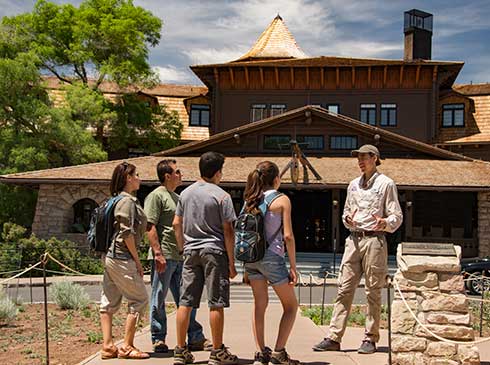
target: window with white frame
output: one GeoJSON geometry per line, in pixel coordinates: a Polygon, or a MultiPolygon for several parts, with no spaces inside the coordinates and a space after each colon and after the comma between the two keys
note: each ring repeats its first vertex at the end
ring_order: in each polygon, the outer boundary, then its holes
{"type": "Polygon", "coordinates": [[[360,121],[370,125],[376,125],[376,104],[361,104],[360,109],[360,121]]]}
{"type": "Polygon", "coordinates": [[[442,127],[463,127],[465,123],[464,118],[464,104],[444,104],[442,108],[443,108],[442,113],[442,127]]]}
{"type": "Polygon", "coordinates": [[[326,107],[327,110],[332,113],[339,114],[340,107],[339,104],[327,104],[326,107]]]}
{"type": "Polygon", "coordinates": [[[253,122],[261,120],[267,117],[266,112],[267,108],[267,104],[253,104],[251,107],[251,114],[250,121],[253,122]]]}
{"type": "Polygon", "coordinates": [[[383,126],[388,126],[392,127],[397,125],[397,105],[395,104],[381,104],[381,112],[380,125],[383,126]]]}
{"type": "Polygon", "coordinates": [[[284,104],[271,104],[270,108],[271,112],[270,114],[271,118],[273,116],[279,115],[285,112],[286,110],[286,105],[284,104]]]}

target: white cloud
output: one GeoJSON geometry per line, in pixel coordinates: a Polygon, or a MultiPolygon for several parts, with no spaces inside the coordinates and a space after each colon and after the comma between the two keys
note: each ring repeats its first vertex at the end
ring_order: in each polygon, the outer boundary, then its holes
{"type": "Polygon", "coordinates": [[[223,63],[232,61],[237,59],[247,52],[247,48],[242,47],[240,48],[223,48],[219,49],[211,48],[197,48],[185,50],[183,52],[190,60],[192,65],[199,64],[208,64],[223,63]]]}
{"type": "Polygon", "coordinates": [[[193,81],[192,75],[190,73],[171,65],[165,66],[155,66],[154,69],[158,74],[161,82],[164,83],[184,83],[188,82],[193,81]]]}

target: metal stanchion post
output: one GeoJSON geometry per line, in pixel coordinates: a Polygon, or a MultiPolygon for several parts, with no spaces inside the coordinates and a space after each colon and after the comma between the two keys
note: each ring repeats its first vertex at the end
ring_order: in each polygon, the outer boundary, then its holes
{"type": "Polygon", "coordinates": [[[310,293],[309,300],[309,307],[311,310],[312,306],[312,274],[310,271],[310,281],[309,286],[310,284],[309,291],[309,295],[310,293]]]}
{"type": "Polygon", "coordinates": [[[33,300],[32,283],[32,270],[29,271],[30,275],[29,279],[30,285],[29,284],[30,291],[30,300],[31,304],[33,304],[33,300]]]}
{"type": "Polygon", "coordinates": [[[482,276],[482,296],[481,298],[482,300],[480,304],[480,321],[479,328],[480,326],[479,332],[479,336],[482,337],[483,333],[483,321],[484,303],[483,301],[485,297],[485,283],[483,275],[482,276]]]}
{"type": "Polygon", "coordinates": [[[45,328],[45,341],[46,361],[46,365],[49,365],[49,343],[48,322],[48,318],[47,297],[47,292],[46,273],[46,269],[47,259],[46,255],[43,255],[42,260],[43,274],[43,278],[44,300],[44,306],[45,328]]]}
{"type": "Polygon", "coordinates": [[[391,290],[390,290],[392,283],[391,277],[388,274],[387,281],[387,300],[388,330],[388,364],[390,365],[392,364],[392,360],[391,345],[392,344],[391,337],[391,290]]]}
{"type": "Polygon", "coordinates": [[[324,314],[325,296],[325,292],[326,282],[327,272],[325,272],[324,275],[323,285],[322,296],[322,301],[321,318],[321,325],[325,324],[324,323],[324,314]]]}

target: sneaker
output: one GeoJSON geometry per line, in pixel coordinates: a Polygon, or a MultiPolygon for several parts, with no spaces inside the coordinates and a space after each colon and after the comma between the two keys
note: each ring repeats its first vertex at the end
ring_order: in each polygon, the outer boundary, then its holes
{"type": "Polygon", "coordinates": [[[227,348],[222,344],[221,348],[216,350],[214,348],[211,352],[209,360],[208,365],[233,365],[238,364],[238,357],[235,355],[231,354],[227,348]]]}
{"type": "Polygon", "coordinates": [[[163,340],[159,340],[153,343],[153,351],[156,353],[167,353],[169,349],[168,348],[168,347],[163,340]]]}
{"type": "Polygon", "coordinates": [[[201,341],[190,343],[188,345],[188,349],[191,351],[211,351],[213,348],[212,341],[209,340],[205,338],[204,337],[201,341]]]}
{"type": "Polygon", "coordinates": [[[271,358],[271,362],[272,364],[291,365],[299,365],[301,361],[291,359],[289,355],[284,348],[281,350],[272,352],[271,358]]]}
{"type": "Polygon", "coordinates": [[[358,350],[358,353],[361,354],[372,354],[376,352],[376,345],[375,343],[371,341],[366,339],[367,340],[363,340],[358,350]]]}
{"type": "Polygon", "coordinates": [[[340,343],[332,340],[329,338],[324,338],[321,342],[313,346],[312,349],[315,351],[340,351],[340,343]]]}
{"type": "Polygon", "coordinates": [[[181,365],[192,364],[194,361],[194,357],[187,347],[180,347],[176,346],[174,349],[174,365],[181,365]]]}
{"type": "Polygon", "coordinates": [[[259,352],[255,352],[254,361],[253,365],[268,365],[268,364],[271,359],[272,350],[268,347],[265,347],[263,351],[259,352]]]}

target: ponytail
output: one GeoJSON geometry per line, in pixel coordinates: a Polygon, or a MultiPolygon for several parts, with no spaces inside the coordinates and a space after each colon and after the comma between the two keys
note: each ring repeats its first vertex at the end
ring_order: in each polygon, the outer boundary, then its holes
{"type": "Polygon", "coordinates": [[[268,161],[263,161],[257,165],[255,169],[247,176],[247,183],[244,192],[244,199],[246,204],[245,211],[248,212],[256,213],[263,198],[263,193],[265,189],[273,187],[274,180],[279,174],[279,169],[275,163],[268,161]]]}

